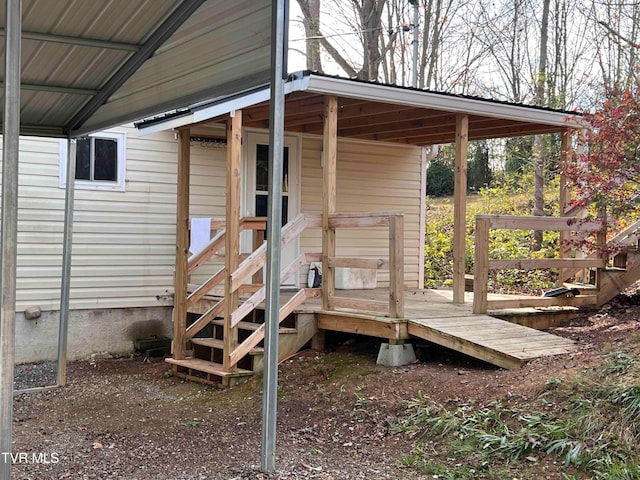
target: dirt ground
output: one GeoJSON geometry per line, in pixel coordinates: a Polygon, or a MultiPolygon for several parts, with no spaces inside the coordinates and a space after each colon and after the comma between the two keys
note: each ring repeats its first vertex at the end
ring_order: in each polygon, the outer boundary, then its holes
{"type": "MultiPolygon", "coordinates": [[[[279,379],[277,473],[270,476],[259,473],[262,402],[260,377],[228,390],[183,381],[170,375],[168,365],[159,361],[149,362],[137,357],[74,362],[69,365],[68,387],[36,393],[16,395],[14,407],[14,452],[27,454],[13,466],[13,478],[18,479],[284,479],[403,479],[424,478],[414,469],[401,466],[402,455],[411,452],[411,438],[391,428],[404,413],[404,402],[423,392],[439,403],[455,398],[484,401],[517,397],[524,400],[540,391],[547,379],[589,366],[608,349],[623,341],[640,328],[640,298],[620,297],[597,312],[585,315],[554,332],[578,341],[581,349],[572,355],[533,361],[520,370],[506,371],[435,346],[418,345],[419,362],[399,369],[375,365],[378,340],[362,338],[330,337],[334,346],[327,352],[305,351],[281,364],[279,379]]],[[[561,478],[561,471],[547,466],[544,472],[530,478],[561,478]]],[[[20,375],[37,370],[38,366],[22,367],[20,375]]],[[[51,376],[51,366],[45,366],[45,375],[51,376]]]]}

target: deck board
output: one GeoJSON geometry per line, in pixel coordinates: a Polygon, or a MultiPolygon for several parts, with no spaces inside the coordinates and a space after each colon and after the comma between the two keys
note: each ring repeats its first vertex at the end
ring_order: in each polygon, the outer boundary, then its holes
{"type": "MultiPolygon", "coordinates": [[[[535,358],[567,354],[577,349],[576,343],[571,340],[486,315],[472,314],[472,294],[466,294],[464,304],[452,304],[452,292],[444,290],[406,290],[405,295],[405,319],[392,319],[385,315],[356,313],[343,310],[336,312],[322,311],[318,300],[307,302],[300,309],[308,313],[319,313],[319,327],[330,330],[346,331],[385,338],[405,339],[409,337],[420,338],[505,368],[516,368],[535,358]],[[397,327],[400,322],[405,322],[405,328],[397,327]]],[[[380,289],[353,291],[336,291],[336,295],[355,298],[360,300],[383,301],[388,297],[388,291],[380,289]]],[[[493,300],[502,300],[518,298],[510,295],[490,295],[493,300]]]]}

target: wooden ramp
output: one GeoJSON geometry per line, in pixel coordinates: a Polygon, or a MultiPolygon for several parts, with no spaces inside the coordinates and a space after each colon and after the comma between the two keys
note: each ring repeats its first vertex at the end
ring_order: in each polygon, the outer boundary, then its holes
{"type": "Polygon", "coordinates": [[[485,315],[438,318],[408,318],[408,332],[410,336],[418,337],[507,369],[518,368],[531,359],[547,356],[566,354],[576,350],[576,345],[573,341],[485,315]]]}
{"type": "MultiPolygon", "coordinates": [[[[409,341],[417,337],[504,368],[518,368],[528,361],[540,357],[566,354],[576,350],[578,346],[571,340],[487,315],[471,313],[472,294],[468,294],[464,304],[453,304],[451,290],[405,290],[405,319],[394,319],[372,312],[357,312],[344,309],[337,311],[323,311],[317,300],[306,303],[301,307],[302,311],[317,314],[320,329],[362,334],[395,340],[409,341]]],[[[375,302],[383,299],[387,292],[378,289],[370,290],[337,292],[338,294],[375,302]]],[[[491,295],[496,299],[508,298],[506,295],[491,295]]]]}

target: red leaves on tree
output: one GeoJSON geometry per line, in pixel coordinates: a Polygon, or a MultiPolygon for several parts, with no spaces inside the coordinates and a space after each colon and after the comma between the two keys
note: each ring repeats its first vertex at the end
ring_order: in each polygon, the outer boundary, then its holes
{"type": "Polygon", "coordinates": [[[606,97],[599,109],[583,116],[588,127],[579,132],[579,143],[588,148],[578,150],[564,172],[576,190],[576,205],[587,206],[594,203],[600,207],[605,207],[615,218],[637,210],[638,204],[637,196],[640,190],[640,103],[638,99],[639,85],[632,90],[607,92],[606,97]]]}

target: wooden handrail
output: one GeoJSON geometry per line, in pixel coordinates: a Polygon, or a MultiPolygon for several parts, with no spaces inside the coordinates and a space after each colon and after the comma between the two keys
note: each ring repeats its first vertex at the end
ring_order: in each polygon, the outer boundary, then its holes
{"type": "Polygon", "coordinates": [[[400,212],[350,212],[346,213],[329,213],[328,228],[332,230],[339,228],[369,228],[388,227],[389,253],[389,258],[353,258],[330,256],[326,258],[327,271],[323,272],[323,305],[328,309],[345,308],[386,313],[391,317],[400,318],[404,317],[404,214],[400,212]],[[376,269],[389,270],[389,302],[373,302],[343,297],[336,297],[333,290],[335,269],[340,267],[349,268],[376,269]]]}
{"type": "Polygon", "coordinates": [[[485,219],[489,221],[490,228],[497,229],[532,230],[555,231],[594,232],[602,231],[604,224],[600,221],[584,221],[575,217],[530,216],[504,215],[477,215],[475,219],[485,219]]]}
{"type": "MultiPolygon", "coordinates": [[[[264,301],[266,294],[266,287],[263,286],[259,289],[232,313],[231,320],[231,328],[235,327],[239,322],[264,301]]],[[[299,270],[299,268],[306,264],[311,262],[320,261],[322,255],[309,253],[299,255],[293,262],[281,271],[280,278],[280,284],[299,270]]]]}
{"type": "MultiPolygon", "coordinates": [[[[246,280],[263,267],[266,261],[267,243],[264,243],[245,259],[234,272],[231,273],[231,292],[235,292],[246,280]]],[[[282,227],[282,231],[280,248],[283,249],[306,228],[307,222],[304,214],[298,214],[293,220],[282,227]]]]}
{"type": "MultiPolygon", "coordinates": [[[[211,218],[211,229],[221,229],[209,242],[202,250],[188,258],[188,274],[191,274],[204,263],[214,257],[220,249],[224,247],[226,233],[224,228],[224,218],[211,218]]],[[[266,230],[266,217],[244,217],[240,219],[240,230],[266,230]]]]}

